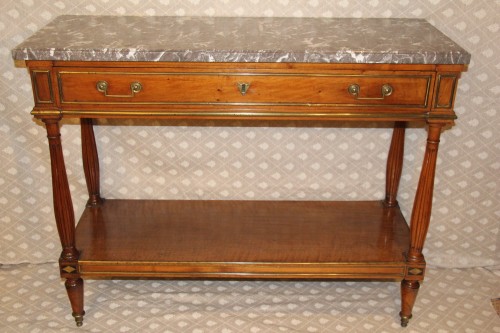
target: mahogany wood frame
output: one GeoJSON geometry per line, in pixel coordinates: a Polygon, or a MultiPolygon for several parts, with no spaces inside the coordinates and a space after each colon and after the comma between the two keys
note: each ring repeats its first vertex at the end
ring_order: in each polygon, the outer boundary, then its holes
{"type": "MultiPolygon", "coordinates": [[[[67,117],[81,117],[82,148],[83,164],[89,195],[87,206],[88,213],[97,215],[107,204],[100,196],[99,161],[93,127],[93,118],[130,118],[219,119],[347,121],[394,121],[395,125],[388,155],[386,175],[386,196],[382,202],[390,221],[399,213],[397,194],[403,163],[405,128],[407,122],[424,122],[428,124],[428,138],[410,222],[409,239],[402,258],[391,263],[359,262],[310,263],[307,267],[297,263],[289,263],[288,271],[280,271],[267,263],[246,262],[240,272],[232,263],[205,263],[207,272],[190,263],[176,265],[165,263],[158,277],[199,277],[304,278],[378,278],[382,276],[401,281],[401,325],[406,326],[412,315],[412,310],[420,284],[425,274],[425,261],[422,252],[430,220],[438,144],[443,126],[452,124],[455,117],[453,103],[460,72],[467,70],[465,65],[418,65],[364,64],[266,64],[252,63],[240,64],[160,63],[140,62],[126,63],[43,61],[26,61],[26,65],[31,74],[35,104],[32,114],[45,123],[50,151],[55,217],[62,248],[60,259],[60,274],[66,281],[66,287],[77,326],[81,326],[84,314],[82,277],[109,276],[99,271],[92,273],[91,269],[102,265],[111,272],[127,274],[126,268],[122,271],[117,271],[116,261],[94,262],[94,267],[81,259],[75,236],[75,220],[63,156],[59,126],[60,120],[67,117]],[[273,74],[288,75],[338,75],[360,77],[382,77],[389,82],[392,75],[403,79],[423,75],[429,76],[429,82],[425,97],[429,102],[418,108],[398,104],[398,91],[394,91],[394,101],[388,99],[388,103],[366,103],[362,100],[353,100],[351,104],[315,104],[311,107],[306,105],[286,104],[286,99],[300,93],[291,86],[284,87],[289,90],[281,95],[285,103],[253,103],[249,94],[250,103],[208,103],[204,105],[186,103],[184,95],[178,104],[129,104],[122,98],[117,105],[112,98],[109,103],[81,103],[65,104],[62,98],[65,83],[58,78],[59,73],[67,68],[93,72],[97,69],[112,72],[133,73],[138,70],[148,73],[167,72],[217,73],[221,76],[236,74],[262,75],[274,80],[273,74]],[[174,273],[174,268],[179,269],[181,273],[174,273]],[[234,269],[229,275],[227,269],[234,269]],[[386,275],[380,275],[386,269],[386,275]]],[[[120,262],[126,267],[136,265],[137,270],[129,272],[135,277],[151,277],[156,265],[163,265],[162,258],[150,258],[150,262],[120,262]]],[[[94,93],[95,86],[72,87],[84,98],[94,93]]],[[[374,92],[382,81],[376,79],[372,86],[364,87],[365,91],[374,92]]],[[[265,92],[260,91],[259,102],[266,99],[265,92]]],[[[403,94],[422,93],[409,90],[403,94]]],[[[259,88],[250,86],[250,90],[259,88]]]]}

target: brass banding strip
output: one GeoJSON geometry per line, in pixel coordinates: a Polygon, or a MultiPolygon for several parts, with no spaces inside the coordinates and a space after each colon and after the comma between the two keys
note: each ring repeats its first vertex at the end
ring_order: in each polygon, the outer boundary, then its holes
{"type": "Polygon", "coordinates": [[[457,119],[455,115],[427,113],[397,113],[348,113],[307,112],[247,112],[231,111],[225,112],[203,111],[196,112],[190,111],[109,111],[97,111],[91,110],[87,111],[73,110],[67,110],[57,111],[51,110],[47,111],[43,110],[34,110],[30,113],[34,116],[50,116],[57,115],[79,117],[103,117],[107,116],[144,117],[156,118],[154,117],[178,117],[221,118],[249,118],[253,117],[268,118],[292,117],[295,118],[329,118],[334,119],[357,118],[386,119],[413,119],[417,120],[434,119],[452,120],[457,119]]]}

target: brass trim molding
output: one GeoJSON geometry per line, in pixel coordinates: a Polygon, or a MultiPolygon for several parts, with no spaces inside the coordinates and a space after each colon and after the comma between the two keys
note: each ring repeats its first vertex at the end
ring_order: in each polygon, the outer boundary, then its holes
{"type": "MultiPolygon", "coordinates": [[[[262,262],[258,261],[246,262],[228,262],[206,261],[193,262],[191,261],[139,261],[129,260],[125,261],[113,260],[108,261],[104,260],[78,260],[78,265],[138,265],[181,266],[219,265],[228,266],[247,266],[247,265],[276,267],[276,262],[262,262]]],[[[406,267],[406,263],[402,255],[402,261],[396,262],[398,261],[364,262],[287,262],[281,262],[280,266],[284,267],[289,266],[368,266],[366,265],[389,268],[400,267],[406,267]]]]}
{"type": "Polygon", "coordinates": [[[229,276],[260,276],[305,277],[309,276],[336,277],[348,277],[371,278],[375,277],[384,278],[404,278],[406,266],[406,262],[336,262],[314,263],[305,262],[289,263],[281,263],[278,265],[284,269],[281,271],[276,271],[276,263],[270,262],[171,262],[145,261],[100,261],[84,260],[79,262],[78,266],[81,276],[88,276],[105,274],[111,276],[133,276],[138,273],[129,269],[115,270],[109,270],[109,266],[119,266],[130,267],[135,266],[139,268],[146,266],[164,267],[169,266],[174,269],[170,271],[166,270],[140,270],[141,274],[152,276],[212,276],[216,277],[229,276]],[[363,272],[364,269],[372,269],[373,267],[389,269],[393,271],[375,273],[363,272]],[[342,268],[351,269],[356,266],[361,271],[355,272],[334,271],[342,268]],[[305,272],[300,270],[316,269],[321,268],[326,271],[321,272],[305,272]],[[209,270],[215,266],[226,268],[218,271],[209,270]],[[184,268],[189,267],[189,271],[179,271],[174,268],[179,267],[184,268]],[[96,269],[96,266],[106,266],[102,270],[96,269]],[[94,268],[91,270],[85,270],[90,267],[94,268]],[[265,271],[268,267],[272,271],[265,271]],[[289,269],[295,269],[300,271],[294,271],[289,269]],[[200,269],[194,272],[193,269],[200,269]]]}
{"type": "Polygon", "coordinates": [[[234,119],[245,118],[286,118],[317,119],[322,118],[326,120],[339,120],[353,118],[385,119],[392,120],[396,119],[427,120],[446,120],[451,121],[457,118],[455,115],[441,114],[435,114],[427,112],[423,113],[383,113],[379,112],[375,113],[325,112],[279,112],[237,111],[219,112],[221,111],[164,111],[160,110],[148,111],[128,111],[124,110],[116,111],[90,110],[86,111],[78,110],[64,110],[60,111],[48,110],[32,110],[31,115],[40,117],[47,116],[87,117],[93,118],[106,117],[130,117],[159,118],[165,117],[178,118],[188,117],[197,118],[222,118],[226,119],[230,118],[234,119]]]}

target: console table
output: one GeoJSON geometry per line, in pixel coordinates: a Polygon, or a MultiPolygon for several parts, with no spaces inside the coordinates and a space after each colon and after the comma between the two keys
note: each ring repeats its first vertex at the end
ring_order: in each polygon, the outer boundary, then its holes
{"type": "Polygon", "coordinates": [[[376,279],[401,281],[401,325],[407,325],[426,268],[422,252],[430,218],[438,144],[443,126],[452,124],[456,117],[453,108],[458,79],[471,59],[468,53],[424,20],[414,19],[236,18],[66,16],[60,16],[11,51],[18,65],[27,67],[31,78],[35,105],[31,114],[45,123],[50,151],[55,217],[62,248],[59,261],[76,324],[81,327],[84,314],[82,279],[103,277],[307,279],[376,279]],[[395,122],[386,171],[386,196],[379,201],[255,201],[105,200],[100,195],[99,162],[93,128],[96,118],[298,120],[395,122]],[[396,198],[402,169],[405,132],[407,122],[426,123],[428,134],[421,172],[409,226],[402,215],[396,198]],[[60,122],[63,118],[81,118],[83,164],[89,195],[87,206],[76,227],[61,143],[60,122]]]}

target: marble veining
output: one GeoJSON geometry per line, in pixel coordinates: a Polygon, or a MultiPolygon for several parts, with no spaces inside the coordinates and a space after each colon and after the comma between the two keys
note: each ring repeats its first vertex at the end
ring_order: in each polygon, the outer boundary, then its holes
{"type": "Polygon", "coordinates": [[[130,16],[75,16],[67,15],[58,17],[12,50],[14,60],[116,61],[144,61],[161,62],[174,61],[197,62],[289,62],[312,63],[375,63],[428,64],[469,64],[470,54],[426,21],[421,19],[365,18],[273,18],[130,16]]]}

